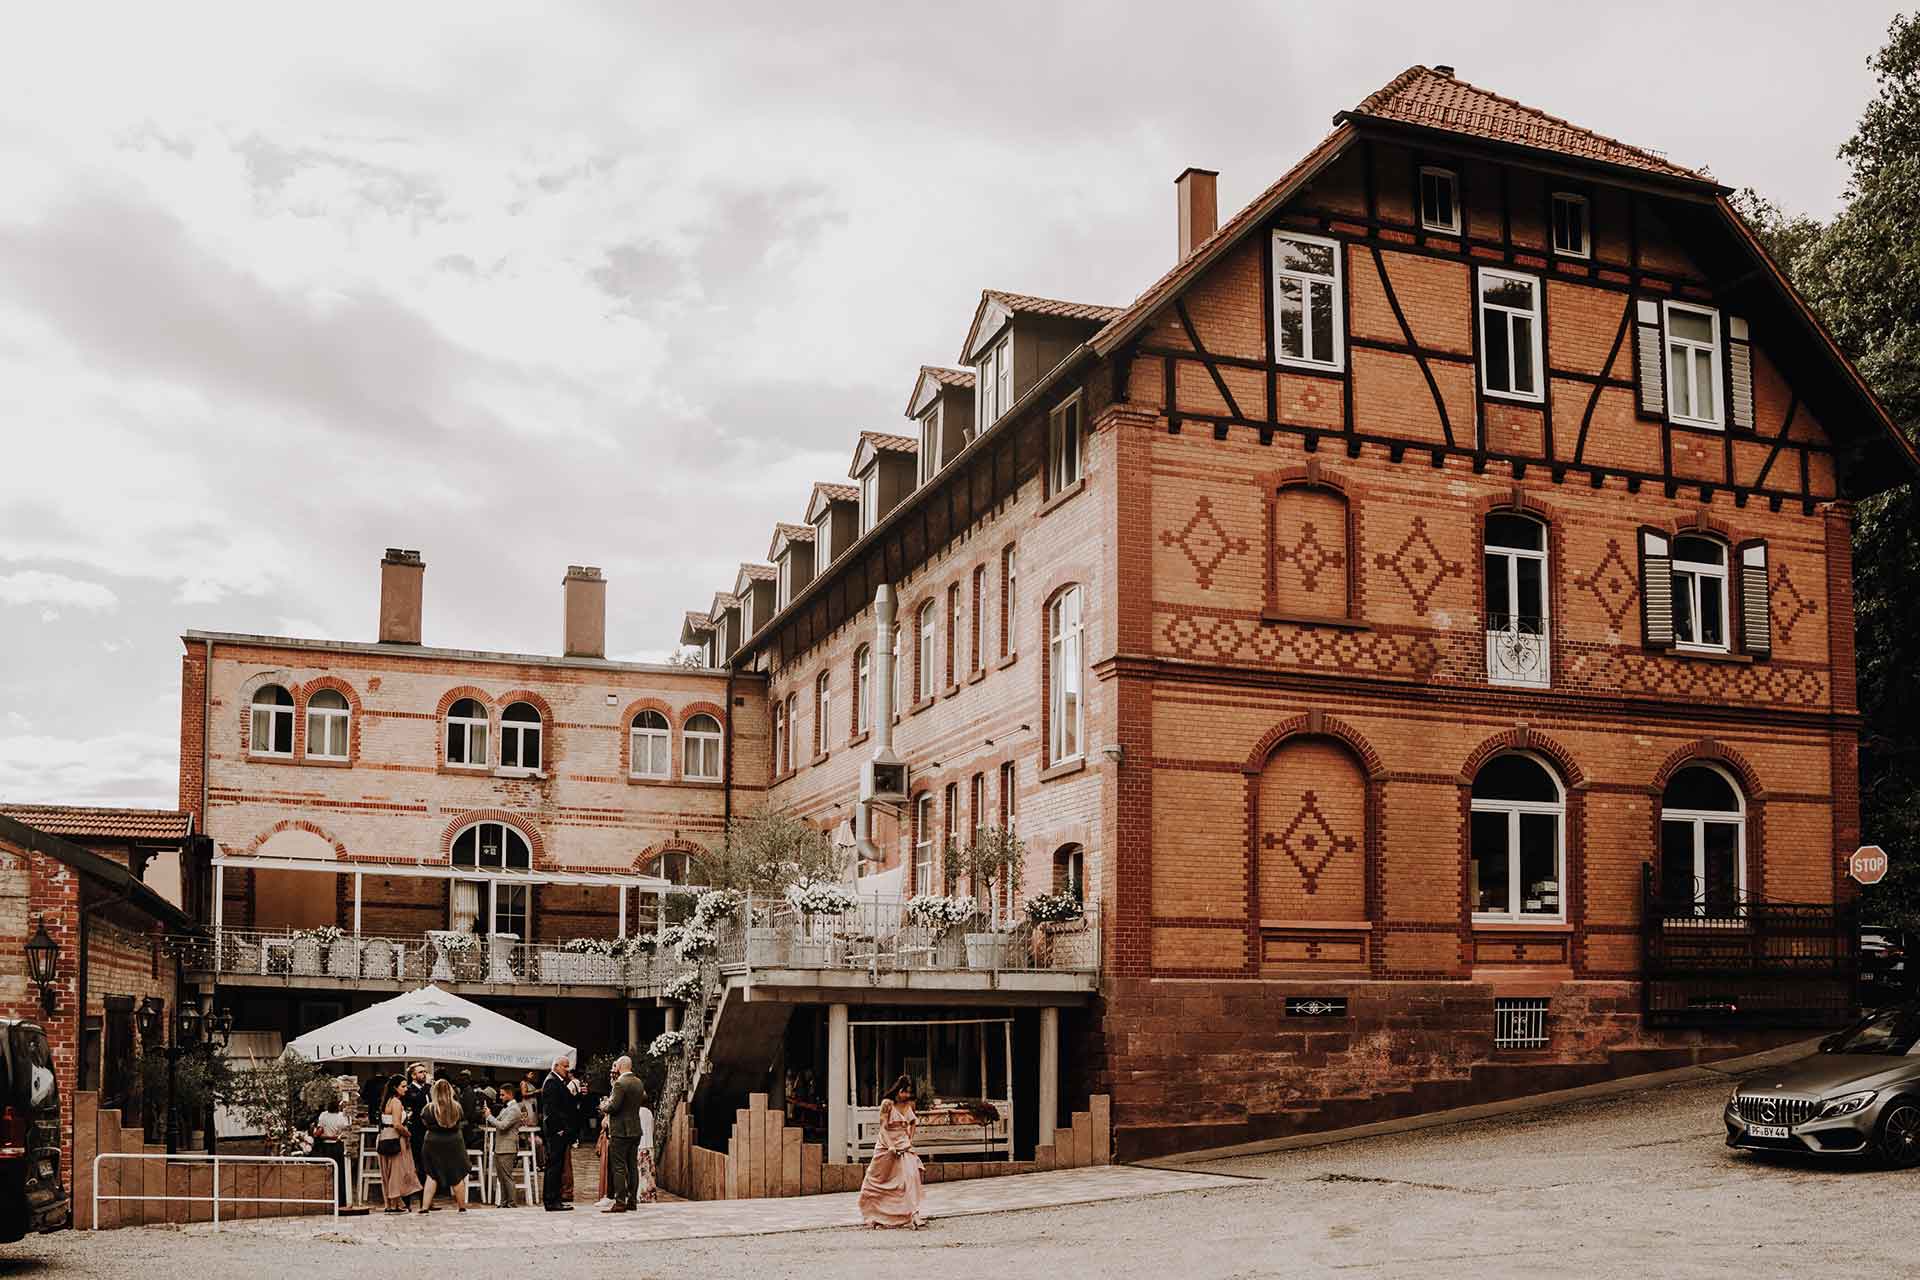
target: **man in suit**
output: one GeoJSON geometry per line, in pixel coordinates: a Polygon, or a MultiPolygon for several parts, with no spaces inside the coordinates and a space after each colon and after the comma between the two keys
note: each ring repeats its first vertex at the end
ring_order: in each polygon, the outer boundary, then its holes
{"type": "Polygon", "coordinates": [[[645,1087],[633,1073],[630,1056],[622,1056],[613,1063],[611,1071],[614,1078],[610,1093],[599,1108],[607,1115],[609,1126],[608,1164],[612,1204],[601,1212],[614,1213],[635,1209],[638,1191],[638,1147],[643,1134],[642,1111],[646,1104],[645,1087]]]}
{"type": "Polygon", "coordinates": [[[563,1198],[564,1171],[570,1163],[573,1134],[576,1125],[575,1100],[579,1092],[579,1082],[572,1078],[570,1058],[563,1056],[556,1059],[542,1085],[538,1110],[546,1164],[543,1174],[543,1206],[548,1211],[570,1211],[575,1207],[563,1198]]]}

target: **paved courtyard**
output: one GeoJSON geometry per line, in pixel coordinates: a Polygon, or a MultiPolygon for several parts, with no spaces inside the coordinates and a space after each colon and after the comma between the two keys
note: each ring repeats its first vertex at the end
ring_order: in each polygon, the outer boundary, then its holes
{"type": "Polygon", "coordinates": [[[931,1187],[927,1199],[934,1222],[917,1234],[855,1230],[851,1196],[730,1204],[669,1204],[622,1216],[496,1211],[331,1223],[256,1223],[220,1233],[159,1229],[39,1238],[0,1254],[0,1275],[137,1276],[144,1280],[202,1280],[209,1274],[269,1273],[368,1280],[441,1274],[488,1280],[560,1269],[573,1276],[890,1277],[913,1273],[1238,1276],[1666,1277],[1907,1274],[1920,1253],[1919,1174],[1727,1152],[1717,1116],[1732,1082],[1717,1078],[1452,1126],[1168,1170],[1111,1168],[931,1187]]]}

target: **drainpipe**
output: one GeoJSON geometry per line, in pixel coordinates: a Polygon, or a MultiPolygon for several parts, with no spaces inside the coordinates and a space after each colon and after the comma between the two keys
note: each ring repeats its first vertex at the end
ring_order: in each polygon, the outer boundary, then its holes
{"type": "Polygon", "coordinates": [[[732,818],[732,785],[734,762],[734,742],[733,719],[736,667],[729,661],[726,677],[725,688],[723,763],[723,841],[729,837],[732,818]]]}
{"type": "Polygon", "coordinates": [[[862,774],[859,800],[855,809],[856,845],[859,858],[871,864],[884,863],[884,856],[872,839],[872,808],[876,791],[874,766],[900,763],[893,750],[894,676],[893,631],[897,609],[890,584],[881,584],[874,593],[875,629],[871,650],[872,703],[875,722],[873,755],[862,774]]]}

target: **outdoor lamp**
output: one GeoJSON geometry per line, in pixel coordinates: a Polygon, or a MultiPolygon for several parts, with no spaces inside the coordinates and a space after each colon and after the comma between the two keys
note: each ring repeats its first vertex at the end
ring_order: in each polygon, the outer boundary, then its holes
{"type": "Polygon", "coordinates": [[[159,996],[148,996],[142,1000],[136,1013],[136,1021],[142,1042],[150,1049],[156,1049],[165,1029],[164,1016],[165,1003],[159,996]]]}
{"type": "Polygon", "coordinates": [[[50,1016],[55,1010],[55,993],[53,987],[58,951],[58,946],[45,930],[43,917],[38,923],[35,935],[24,947],[30,979],[38,986],[43,1011],[50,1016]]]}
{"type": "Polygon", "coordinates": [[[201,1026],[202,1014],[197,1000],[189,998],[180,1002],[176,1016],[175,1040],[178,1045],[189,1046],[198,1043],[201,1026]]]}
{"type": "Polygon", "coordinates": [[[230,1009],[223,1009],[207,1017],[207,1030],[208,1038],[215,1048],[223,1050],[229,1045],[234,1023],[234,1017],[230,1009]]]}

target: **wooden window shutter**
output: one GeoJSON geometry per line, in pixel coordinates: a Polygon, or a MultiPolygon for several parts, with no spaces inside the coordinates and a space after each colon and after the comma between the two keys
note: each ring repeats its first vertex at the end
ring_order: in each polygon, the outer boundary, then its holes
{"type": "Polygon", "coordinates": [[[1743,650],[1757,657],[1769,656],[1771,651],[1770,591],[1767,547],[1764,541],[1755,540],[1740,544],[1736,549],[1740,598],[1740,632],[1743,650]]]}
{"type": "Polygon", "coordinates": [[[1638,391],[1637,412],[1641,417],[1664,418],[1666,413],[1666,400],[1664,380],[1664,358],[1658,302],[1650,299],[1636,300],[1636,313],[1634,359],[1638,391]]]}
{"type": "Polygon", "coordinates": [[[1727,400],[1730,408],[1730,420],[1733,426],[1751,430],[1755,424],[1753,374],[1748,322],[1742,317],[1729,317],[1727,359],[1729,387],[1727,400]]]}
{"type": "Polygon", "coordinates": [[[1674,640],[1670,541],[1666,533],[1649,528],[1641,528],[1640,535],[1641,612],[1643,628],[1643,642],[1646,647],[1662,649],[1672,647],[1674,640]]]}

